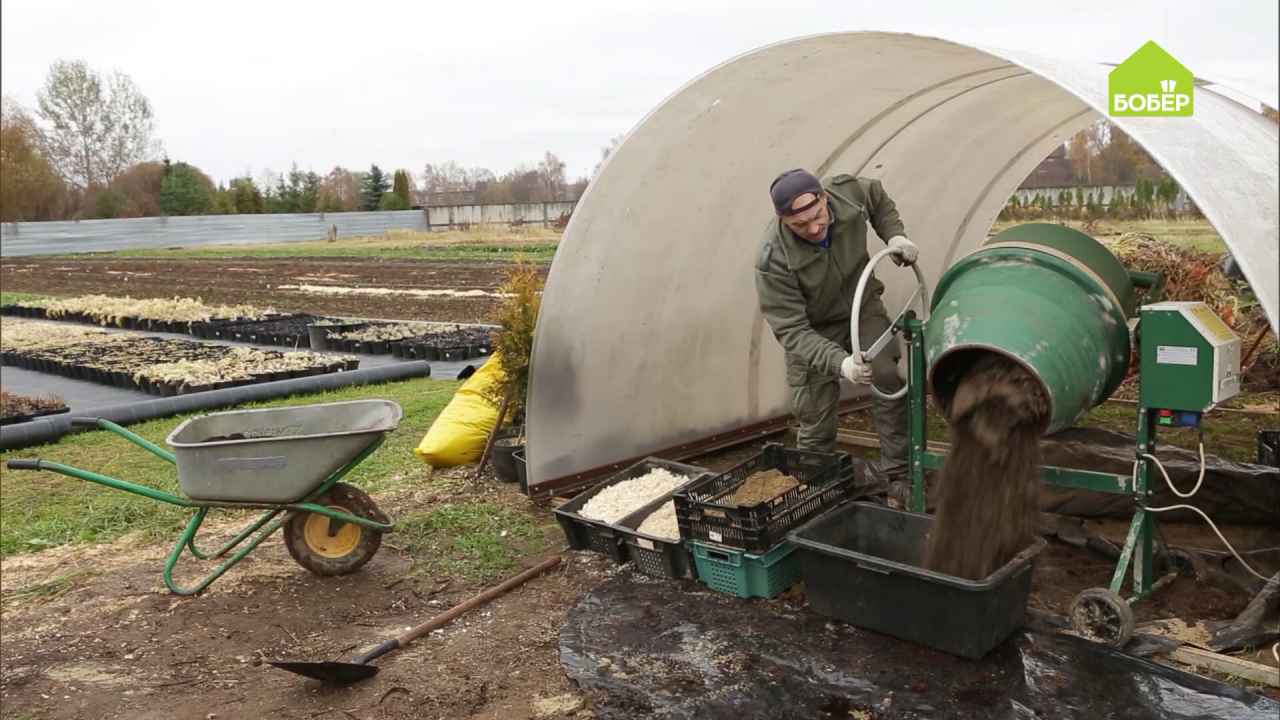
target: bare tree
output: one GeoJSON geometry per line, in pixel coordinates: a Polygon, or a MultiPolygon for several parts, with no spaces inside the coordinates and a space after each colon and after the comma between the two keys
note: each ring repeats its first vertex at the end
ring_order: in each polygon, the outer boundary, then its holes
{"type": "Polygon", "coordinates": [[[424,168],[422,190],[427,193],[459,192],[473,189],[473,183],[471,173],[454,161],[450,160],[443,163],[435,164],[428,163],[424,168]]]}
{"type": "Polygon", "coordinates": [[[359,185],[351,172],[340,166],[335,166],[320,182],[318,207],[323,211],[333,212],[354,210],[359,202],[359,185]]]}
{"type": "Polygon", "coordinates": [[[551,152],[547,150],[543,160],[539,163],[537,171],[539,180],[545,192],[545,200],[554,201],[560,198],[566,181],[565,174],[566,164],[551,152]]]}
{"type": "Polygon", "coordinates": [[[593,169],[591,175],[591,179],[594,179],[601,169],[610,155],[619,147],[623,139],[623,135],[616,135],[610,139],[609,145],[601,148],[601,159],[593,169]]]}
{"type": "Polygon", "coordinates": [[[84,61],[58,61],[53,63],[43,88],[37,93],[38,113],[44,124],[43,137],[46,152],[56,169],[70,185],[79,189],[104,185],[133,164],[153,157],[157,148],[152,138],[153,118],[150,103],[127,75],[117,72],[106,78],[90,68],[84,61]]]}

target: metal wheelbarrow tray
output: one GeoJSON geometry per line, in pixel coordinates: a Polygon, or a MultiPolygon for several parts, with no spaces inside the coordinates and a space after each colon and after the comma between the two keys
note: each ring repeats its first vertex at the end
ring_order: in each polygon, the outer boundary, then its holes
{"type": "Polygon", "coordinates": [[[236,502],[285,503],[298,501],[321,484],[329,475],[349,462],[388,431],[397,427],[402,411],[396,403],[384,400],[364,400],[270,409],[220,412],[188,419],[171,432],[165,442],[174,449],[181,489],[192,500],[236,502]]]}
{"type": "Polygon", "coordinates": [[[36,459],[8,460],[9,470],[41,470],[66,475],[195,511],[165,562],[163,582],[174,594],[191,595],[201,592],[282,526],[288,552],[300,565],[319,575],[347,574],[360,568],[377,552],[383,534],[394,527],[364,491],[339,481],[381,445],[386,433],[396,428],[403,412],[397,403],[385,400],[364,400],[262,410],[230,411],[192,418],[179,425],[166,439],[176,452],[170,452],[110,421],[99,418],[74,417],[71,424],[108,430],[176,466],[184,497],[68,465],[36,459]],[[194,539],[211,507],[263,508],[267,511],[216,550],[199,550],[194,539]],[[236,552],[194,585],[181,586],[173,580],[173,568],[186,550],[200,560],[221,558],[236,552]]]}

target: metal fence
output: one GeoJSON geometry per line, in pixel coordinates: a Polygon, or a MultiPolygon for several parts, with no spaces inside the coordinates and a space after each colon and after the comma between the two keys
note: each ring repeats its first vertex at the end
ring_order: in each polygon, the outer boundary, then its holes
{"type": "Polygon", "coordinates": [[[574,202],[559,202],[520,203],[516,204],[477,204],[438,206],[427,207],[429,224],[432,229],[455,227],[463,225],[506,224],[551,226],[555,224],[563,217],[567,218],[575,206],[574,202]]]}
{"type": "Polygon", "coordinates": [[[8,257],[30,255],[109,251],[125,249],[151,249],[219,244],[248,244],[325,239],[334,227],[339,238],[378,235],[390,230],[437,230],[488,224],[525,224],[549,226],[573,209],[574,202],[500,205],[461,205],[429,208],[424,210],[297,214],[218,215],[17,223],[0,223],[0,256],[8,257]]]}

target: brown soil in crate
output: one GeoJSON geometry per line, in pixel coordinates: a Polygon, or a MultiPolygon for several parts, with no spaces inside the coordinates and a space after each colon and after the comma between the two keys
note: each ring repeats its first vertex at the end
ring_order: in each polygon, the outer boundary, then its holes
{"type": "Polygon", "coordinates": [[[799,481],[795,477],[787,475],[776,469],[770,469],[755,473],[748,477],[738,489],[726,499],[727,504],[743,507],[749,507],[772,499],[799,485],[799,481]]]}
{"type": "Polygon", "coordinates": [[[977,362],[959,384],[947,413],[953,432],[953,447],[942,470],[936,519],[923,564],[931,570],[973,580],[983,579],[1033,542],[1038,516],[1038,468],[1040,463],[1039,440],[1046,423],[1049,406],[1038,382],[1016,363],[994,354],[977,362]]]}
{"type": "Polygon", "coordinates": [[[5,258],[0,264],[0,283],[6,291],[55,296],[74,296],[97,293],[145,298],[172,298],[179,285],[184,296],[199,297],[206,303],[249,304],[283,311],[352,317],[459,322],[486,322],[498,299],[494,297],[379,295],[322,295],[278,287],[282,285],[332,285],[350,288],[401,290],[470,290],[497,291],[510,264],[493,262],[448,262],[359,258],[264,258],[167,260],[154,258],[22,258],[5,258]]]}

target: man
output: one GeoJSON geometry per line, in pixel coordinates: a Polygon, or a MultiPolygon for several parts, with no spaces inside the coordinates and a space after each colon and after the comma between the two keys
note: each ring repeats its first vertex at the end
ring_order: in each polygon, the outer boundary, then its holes
{"type": "MultiPolygon", "coordinates": [[[[793,410],[799,423],[798,448],[829,452],[834,451],[841,377],[856,383],[872,383],[884,393],[893,393],[903,386],[896,366],[901,353],[895,341],[868,364],[852,350],[850,332],[851,306],[859,279],[868,262],[867,221],[894,251],[893,259],[899,266],[915,263],[919,250],[904,236],[904,227],[894,204],[879,181],[842,174],[822,182],[804,169],[783,172],[771,183],[770,192],[777,218],[770,222],[756,268],[755,280],[762,312],[786,354],[786,379],[793,392],[793,410]]],[[[884,492],[890,482],[903,480],[907,468],[906,397],[894,402],[873,398],[873,421],[881,442],[881,461],[868,467],[869,491],[884,492]]],[[[883,284],[873,277],[868,282],[859,316],[858,332],[864,350],[891,325],[881,299],[883,284]]]]}

